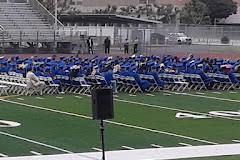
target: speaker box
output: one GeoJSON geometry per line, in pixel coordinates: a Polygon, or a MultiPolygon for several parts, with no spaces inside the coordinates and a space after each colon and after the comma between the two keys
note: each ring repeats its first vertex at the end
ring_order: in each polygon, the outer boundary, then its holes
{"type": "Polygon", "coordinates": [[[113,119],[114,117],[114,111],[113,98],[113,94],[112,89],[94,89],[90,92],[92,92],[92,113],[93,119],[100,120],[109,119],[113,119]]]}

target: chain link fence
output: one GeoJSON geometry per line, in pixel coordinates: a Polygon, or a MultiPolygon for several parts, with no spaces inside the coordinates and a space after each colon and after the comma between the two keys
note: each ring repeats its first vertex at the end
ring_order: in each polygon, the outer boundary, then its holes
{"type": "Polygon", "coordinates": [[[182,25],[178,27],[171,27],[162,25],[164,26],[152,27],[114,27],[110,26],[106,27],[94,26],[85,26],[65,27],[55,31],[51,34],[45,35],[43,31],[39,30],[32,34],[27,36],[20,31],[10,31],[12,30],[5,31],[0,28],[0,52],[4,52],[8,50],[8,48],[14,48],[12,44],[17,44],[18,48],[23,48],[18,51],[22,53],[25,53],[24,45],[33,43],[37,45],[31,52],[43,52],[46,50],[49,54],[49,47],[53,52],[78,53],[87,53],[86,39],[90,36],[93,40],[94,44],[93,50],[94,48],[95,53],[104,53],[104,41],[106,37],[110,37],[111,43],[111,53],[117,53],[119,54],[124,52],[123,44],[126,38],[129,40],[129,53],[133,53],[133,43],[137,36],[139,41],[138,48],[138,53],[141,54],[145,53],[150,54],[159,54],[182,53],[229,53],[240,52],[240,26],[200,26],[196,27],[192,26],[182,25]],[[179,45],[174,43],[167,43],[166,39],[167,39],[169,33],[183,33],[192,39],[192,45],[183,44],[179,45]],[[229,38],[229,42],[224,45],[220,40],[225,36],[229,38]],[[48,49],[43,50],[47,47],[48,49]]]}

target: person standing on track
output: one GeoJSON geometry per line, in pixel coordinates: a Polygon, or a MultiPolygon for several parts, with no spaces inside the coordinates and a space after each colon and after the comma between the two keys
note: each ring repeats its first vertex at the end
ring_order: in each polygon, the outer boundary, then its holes
{"type": "Polygon", "coordinates": [[[109,55],[110,51],[110,48],[111,42],[109,38],[110,37],[106,37],[106,39],[104,41],[105,53],[107,54],[108,53],[109,55]]]}

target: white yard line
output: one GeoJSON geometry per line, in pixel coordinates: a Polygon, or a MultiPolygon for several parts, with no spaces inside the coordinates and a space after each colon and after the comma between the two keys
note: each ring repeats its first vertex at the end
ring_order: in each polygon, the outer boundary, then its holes
{"type": "Polygon", "coordinates": [[[15,135],[4,132],[1,132],[0,130],[0,134],[14,138],[18,139],[32,143],[43,146],[57,150],[65,153],[73,153],[73,152],[63,149],[61,149],[61,148],[50,145],[43,143],[39,142],[29,139],[25,138],[15,135]]]}
{"type": "Polygon", "coordinates": [[[159,145],[153,144],[150,145],[153,147],[158,148],[162,148],[164,147],[159,145]]]}
{"type": "Polygon", "coordinates": [[[0,157],[9,157],[7,155],[0,153],[0,157]]]}
{"type": "Polygon", "coordinates": [[[186,146],[192,146],[192,145],[185,143],[180,142],[179,145],[186,146]]]}
{"type": "Polygon", "coordinates": [[[135,148],[127,146],[121,146],[122,148],[130,150],[134,150],[135,148]]]}
{"type": "Polygon", "coordinates": [[[83,97],[79,96],[74,96],[77,98],[81,99],[83,97]]]}
{"type": "MultiPolygon", "coordinates": [[[[106,120],[103,121],[105,122],[121,126],[125,126],[125,127],[138,129],[146,131],[149,131],[155,133],[163,134],[167,135],[181,138],[191,140],[200,142],[210,144],[219,144],[214,142],[204,140],[191,137],[181,135],[168,132],[167,132],[156,130],[151,129],[137,126],[130,125],[122,123],[106,120]]],[[[66,112],[52,109],[41,107],[33,105],[26,104],[12,101],[1,99],[0,100],[1,101],[9,103],[16,104],[23,106],[26,106],[32,108],[37,108],[37,109],[49,111],[62,114],[73,116],[79,117],[87,119],[91,119],[93,118],[88,116],[82,115],[81,115],[73,113],[66,112]]]]}
{"type": "MultiPolygon", "coordinates": [[[[223,98],[214,97],[199,95],[190,94],[186,93],[184,93],[180,95],[183,95],[197,97],[199,97],[204,98],[217,100],[226,101],[235,102],[240,103],[240,100],[235,100],[223,98]]],[[[168,91],[169,93],[178,94],[180,93],[168,91]]]]}
{"type": "Polygon", "coordinates": [[[92,150],[100,152],[102,152],[102,149],[101,149],[94,147],[93,146],[92,150]]]}
{"type": "Polygon", "coordinates": [[[33,151],[30,151],[30,153],[32,153],[34,155],[43,155],[41,153],[33,151]]]}
{"type": "Polygon", "coordinates": [[[229,91],[229,93],[233,94],[237,94],[237,92],[233,91],[229,91]]]}
{"type": "Polygon", "coordinates": [[[214,94],[223,94],[220,92],[211,92],[214,94]]]}
{"type": "Polygon", "coordinates": [[[196,93],[201,95],[205,95],[205,93],[200,92],[196,92],[196,93]]]}
{"type": "Polygon", "coordinates": [[[36,97],[36,99],[43,100],[45,98],[40,97],[36,97]]]}
{"type": "Polygon", "coordinates": [[[240,140],[232,140],[233,142],[240,143],[240,140]]]}
{"type": "Polygon", "coordinates": [[[127,103],[140,105],[150,107],[163,109],[175,111],[180,112],[190,113],[195,114],[206,115],[211,117],[215,117],[225,119],[240,121],[240,119],[236,118],[226,117],[215,115],[210,114],[206,113],[197,112],[193,111],[184,110],[180,109],[172,108],[161,106],[149,104],[143,103],[132,101],[117,99],[113,99],[116,101],[123,102],[127,103]]]}
{"type": "Polygon", "coordinates": [[[129,96],[134,97],[138,96],[137,95],[129,94],[129,96]]]}
{"type": "Polygon", "coordinates": [[[162,94],[165,96],[171,96],[171,94],[165,93],[162,94]]]}
{"type": "Polygon", "coordinates": [[[55,97],[58,99],[63,99],[63,97],[55,97]]]}
{"type": "Polygon", "coordinates": [[[156,96],[153,94],[145,94],[148,96],[156,96]]]}

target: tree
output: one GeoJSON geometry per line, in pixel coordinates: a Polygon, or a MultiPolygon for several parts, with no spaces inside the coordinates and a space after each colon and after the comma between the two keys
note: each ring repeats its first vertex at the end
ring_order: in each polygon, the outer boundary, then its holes
{"type": "Polygon", "coordinates": [[[237,13],[237,3],[232,0],[200,0],[200,1],[205,3],[207,6],[210,12],[211,21],[213,24],[215,19],[220,19],[229,17],[229,16],[237,13]]]}
{"type": "Polygon", "coordinates": [[[210,18],[208,9],[206,4],[197,0],[192,0],[192,2],[186,3],[181,12],[181,22],[187,24],[200,25],[210,24],[210,18]]]}
{"type": "MultiPolygon", "coordinates": [[[[57,4],[58,11],[58,15],[62,14],[64,12],[70,13],[69,12],[73,14],[73,13],[76,14],[74,13],[78,13],[81,11],[77,11],[76,8],[70,6],[70,5],[72,2],[72,0],[60,0],[62,1],[58,1],[58,6],[57,4]]],[[[53,14],[54,14],[55,10],[55,0],[49,0],[45,1],[43,0],[39,0],[40,3],[43,4],[44,7],[53,14]]]]}
{"type": "Polygon", "coordinates": [[[132,13],[134,13],[136,11],[136,7],[132,5],[129,6],[119,8],[121,9],[119,10],[121,10],[119,14],[122,15],[128,16],[129,15],[132,13]]]}
{"type": "Polygon", "coordinates": [[[155,4],[154,5],[157,9],[156,14],[158,18],[158,19],[155,20],[160,20],[160,17],[163,16],[163,18],[161,18],[163,22],[165,22],[169,24],[172,24],[175,19],[176,15],[178,12],[179,11],[173,8],[175,7],[171,4],[163,4],[159,6],[160,5],[155,4]]]}

